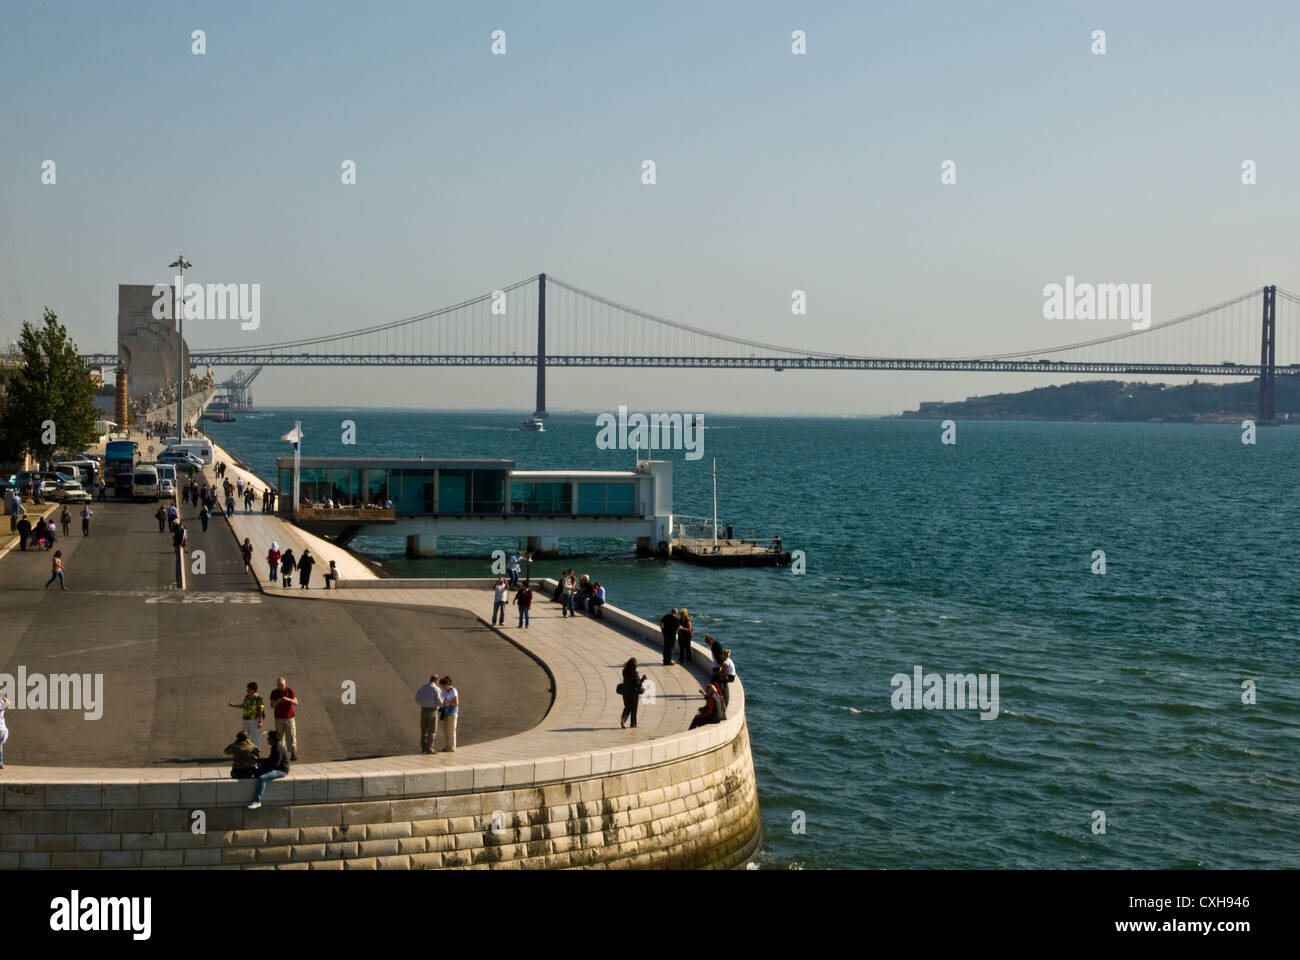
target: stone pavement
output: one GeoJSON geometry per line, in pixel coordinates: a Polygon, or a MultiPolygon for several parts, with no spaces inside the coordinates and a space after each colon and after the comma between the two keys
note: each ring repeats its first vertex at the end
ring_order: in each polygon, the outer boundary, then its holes
{"type": "Polygon", "coordinates": [[[305,531],[275,515],[261,512],[260,493],[270,485],[264,480],[237,464],[231,455],[214,442],[210,441],[213,448],[215,464],[204,471],[208,482],[213,483],[215,479],[214,465],[223,461],[227,464],[226,478],[235,483],[241,477],[246,485],[251,483],[259,495],[251,512],[245,512],[242,500],[236,497],[236,511],[229,521],[240,544],[247,537],[254,546],[255,569],[258,573],[259,582],[264,582],[267,574],[265,559],[271,543],[276,542],[282,551],[291,546],[296,556],[301,556],[304,549],[309,548],[318,562],[313,571],[312,581],[323,587],[323,578],[331,560],[335,561],[341,577],[350,580],[378,579],[378,575],[351,552],[328,541],[305,531]]]}

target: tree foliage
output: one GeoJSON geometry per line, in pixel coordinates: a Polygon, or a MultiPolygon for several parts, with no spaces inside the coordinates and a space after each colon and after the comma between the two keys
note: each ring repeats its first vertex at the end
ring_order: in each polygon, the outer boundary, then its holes
{"type": "Polygon", "coordinates": [[[41,327],[25,321],[17,343],[18,368],[8,378],[0,421],[5,447],[20,453],[29,453],[41,460],[48,460],[56,450],[79,451],[96,440],[95,423],[99,416],[93,401],[95,387],[87,367],[57,316],[47,306],[41,327]]]}

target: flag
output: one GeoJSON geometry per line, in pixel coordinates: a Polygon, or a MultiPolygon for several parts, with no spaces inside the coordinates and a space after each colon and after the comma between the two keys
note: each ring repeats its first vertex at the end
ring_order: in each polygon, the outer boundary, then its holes
{"type": "Polygon", "coordinates": [[[302,432],[299,425],[295,425],[295,427],[281,437],[282,440],[294,443],[296,449],[301,440],[302,432]]]}

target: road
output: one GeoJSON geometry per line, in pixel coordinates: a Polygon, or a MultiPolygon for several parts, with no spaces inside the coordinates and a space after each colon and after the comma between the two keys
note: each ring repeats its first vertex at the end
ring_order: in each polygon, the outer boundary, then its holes
{"type": "Polygon", "coordinates": [[[169,533],[159,534],[152,503],[95,502],[90,538],[81,537],[79,520],[74,520],[71,537],[60,538],[69,590],[42,589],[50,574],[52,553],[13,550],[0,560],[0,672],[16,678],[21,665],[29,676],[74,673],[102,677],[102,717],[87,719],[94,709],[9,709],[5,764],[130,766],[228,762],[221,753],[239,728],[240,713],[226,703],[242,699],[246,682],[256,681],[265,698],[283,673],[300,701],[297,724],[300,762],[418,753],[419,724],[414,692],[433,673],[451,673],[462,697],[459,743],[481,742],[521,732],[540,722],[550,703],[550,679],[536,662],[463,611],[376,606],[362,602],[315,603],[262,593],[243,566],[232,531],[224,519],[215,517],[205,535],[191,507],[181,506],[189,529],[190,565],[202,551],[207,572],[189,575],[187,591],[175,589],[175,557],[169,533]],[[355,703],[344,703],[347,686],[355,688],[355,703]]]}

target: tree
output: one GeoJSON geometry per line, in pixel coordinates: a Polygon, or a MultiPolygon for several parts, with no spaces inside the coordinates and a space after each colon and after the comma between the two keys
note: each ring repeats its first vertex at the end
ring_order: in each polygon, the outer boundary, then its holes
{"type": "Polygon", "coordinates": [[[25,321],[17,345],[19,367],[8,379],[3,408],[0,412],[0,430],[8,446],[19,452],[31,454],[42,460],[48,460],[56,449],[78,451],[96,441],[95,423],[99,416],[93,401],[95,388],[88,369],[56,315],[46,307],[42,327],[37,327],[25,321]]]}

